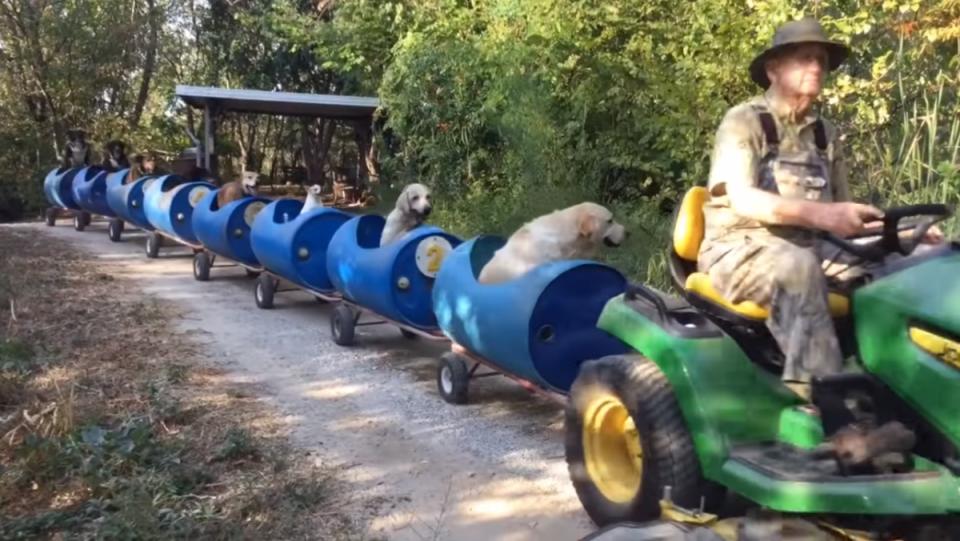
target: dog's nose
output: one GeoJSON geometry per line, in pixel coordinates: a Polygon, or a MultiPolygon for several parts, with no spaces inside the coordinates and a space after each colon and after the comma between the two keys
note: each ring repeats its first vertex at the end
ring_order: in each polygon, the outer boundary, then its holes
{"type": "Polygon", "coordinates": [[[612,239],[608,237],[604,237],[603,241],[606,246],[611,247],[619,247],[621,243],[613,241],[612,239]]]}
{"type": "Polygon", "coordinates": [[[432,210],[432,207],[430,206],[425,206],[422,212],[423,216],[429,216],[432,210]]]}

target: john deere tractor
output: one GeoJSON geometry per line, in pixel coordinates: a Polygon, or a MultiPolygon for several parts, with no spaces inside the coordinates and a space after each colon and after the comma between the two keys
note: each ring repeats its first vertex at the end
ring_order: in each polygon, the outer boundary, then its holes
{"type": "MultiPolygon", "coordinates": [[[[831,446],[833,428],[823,407],[814,407],[780,382],[783,356],[764,324],[768,311],[754,303],[728,303],[695,268],[703,233],[703,205],[709,196],[703,187],[688,191],[676,216],[671,253],[671,268],[681,299],[637,283],[607,304],[597,325],[631,346],[637,353],[585,362],[571,391],[566,418],[566,453],[572,482],[585,509],[597,525],[658,520],[622,539],[689,539],[695,537],[658,537],[667,525],[680,531],[714,528],[723,521],[710,512],[733,500],[745,503],[738,513],[760,509],[788,520],[801,520],[829,538],[852,539],[925,538],[960,539],[954,519],[960,512],[960,248],[954,242],[913,253],[929,226],[951,214],[945,205],[922,205],[889,209],[875,238],[843,239],[824,234],[822,238],[870,265],[871,271],[845,291],[831,292],[830,306],[850,369],[812,383],[815,404],[819,396],[865,427],[898,424],[912,431],[908,448],[883,453],[852,469],[831,446]]],[[[729,531],[718,538],[739,539],[729,531]]]]}

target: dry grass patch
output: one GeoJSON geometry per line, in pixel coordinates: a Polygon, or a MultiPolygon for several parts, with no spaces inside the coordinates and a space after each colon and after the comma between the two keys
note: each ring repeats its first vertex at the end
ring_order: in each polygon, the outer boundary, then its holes
{"type": "Polygon", "coordinates": [[[338,509],[345,489],[328,470],[318,467],[286,446],[286,427],[248,388],[227,382],[218,369],[204,363],[197,345],[170,330],[171,308],[139,295],[134,286],[94,270],[98,266],[61,242],[38,237],[34,233],[6,228],[0,232],[0,362],[0,539],[74,537],[112,539],[226,538],[261,539],[345,539],[358,537],[356,525],[338,509]]]}

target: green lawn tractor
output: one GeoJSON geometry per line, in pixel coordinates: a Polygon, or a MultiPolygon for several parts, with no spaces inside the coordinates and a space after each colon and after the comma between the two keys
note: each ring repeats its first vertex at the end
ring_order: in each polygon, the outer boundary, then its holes
{"type": "Polygon", "coordinates": [[[631,346],[637,353],[585,362],[571,390],[566,417],[566,453],[572,482],[589,516],[600,526],[661,520],[602,539],[707,539],[711,537],[659,537],[664,531],[712,531],[715,539],[746,539],[744,517],[765,513],[811,525],[828,539],[960,539],[955,519],[960,513],[960,246],[951,243],[912,253],[929,226],[951,214],[945,205],[922,205],[889,209],[876,239],[841,239],[827,235],[822,238],[864,261],[875,262],[870,273],[846,291],[831,293],[830,306],[850,370],[812,382],[814,407],[781,383],[782,354],[764,325],[767,310],[753,303],[729,304],[714,290],[706,276],[696,272],[696,259],[703,232],[702,206],[709,196],[703,187],[688,191],[677,213],[671,258],[671,270],[682,300],[638,284],[606,305],[597,325],[631,346]],[[913,433],[908,447],[849,468],[831,448],[831,433],[849,420],[876,427],[899,422],[913,433]],[[740,520],[739,534],[724,531],[714,511],[733,501],[743,504],[732,519],[740,520]]]}

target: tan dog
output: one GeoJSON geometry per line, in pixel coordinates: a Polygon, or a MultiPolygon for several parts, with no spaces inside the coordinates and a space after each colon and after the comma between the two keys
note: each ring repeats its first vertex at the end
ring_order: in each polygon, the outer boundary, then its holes
{"type": "Polygon", "coordinates": [[[422,224],[429,215],[432,210],[431,194],[429,189],[422,184],[414,183],[406,186],[398,197],[394,210],[388,216],[381,237],[380,246],[384,246],[397,239],[407,232],[422,224]]]}
{"type": "Polygon", "coordinates": [[[144,176],[156,173],[156,156],[152,153],[146,154],[137,154],[134,158],[127,175],[124,184],[132,182],[144,176]]]}
{"type": "Polygon", "coordinates": [[[520,276],[540,265],[554,261],[572,259],[591,258],[600,244],[615,247],[620,245],[626,237],[626,231],[622,225],[614,221],[612,213],[604,207],[595,203],[585,202],[537,218],[523,226],[509,238],[507,242],[482,269],[478,281],[482,283],[495,283],[507,281],[520,276]]]}
{"type": "Polygon", "coordinates": [[[217,202],[219,208],[231,202],[249,196],[257,196],[256,183],[259,175],[255,172],[247,171],[243,171],[241,179],[228,183],[219,189],[217,193],[217,202]]]}
{"type": "Polygon", "coordinates": [[[322,188],[319,184],[314,184],[307,188],[306,198],[303,206],[299,214],[304,214],[316,208],[324,207],[321,197],[322,188]]]}

